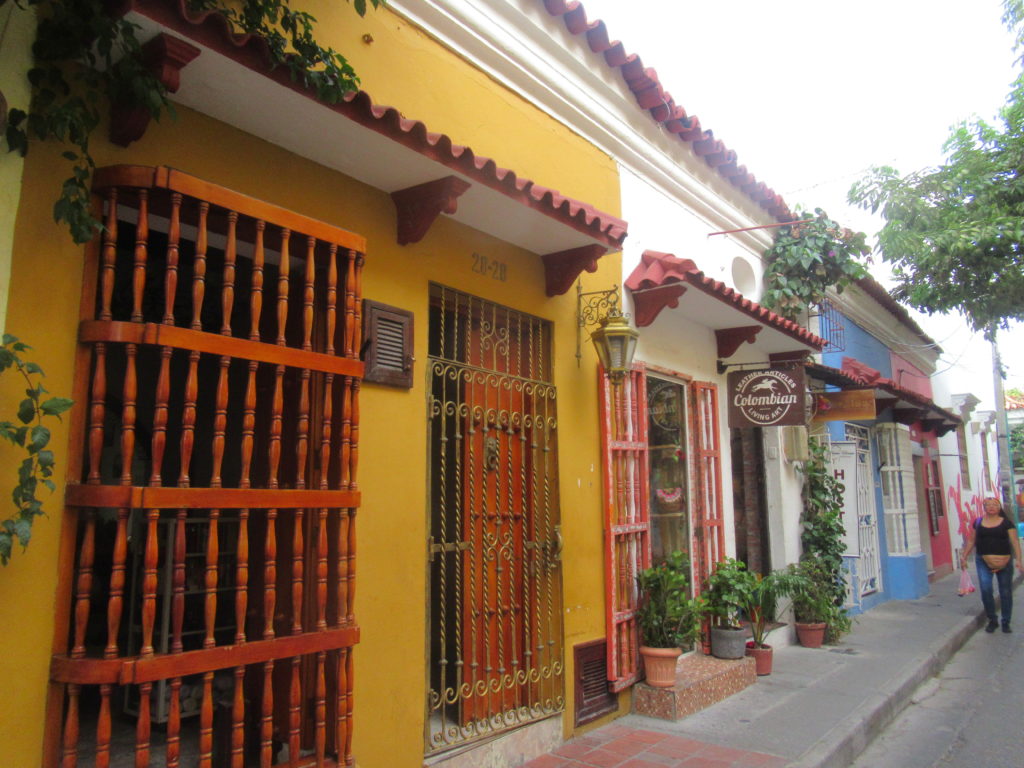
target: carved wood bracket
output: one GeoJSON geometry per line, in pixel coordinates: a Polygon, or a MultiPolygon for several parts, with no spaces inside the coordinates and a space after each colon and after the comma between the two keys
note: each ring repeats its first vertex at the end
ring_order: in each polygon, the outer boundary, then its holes
{"type": "Polygon", "coordinates": [[[899,398],[876,398],[876,412],[879,413],[886,409],[894,406],[899,402],[899,398]]]}
{"type": "Polygon", "coordinates": [[[744,342],[753,344],[763,326],[746,326],[715,330],[718,358],[722,359],[730,357],[734,354],[744,342]]]}
{"type": "Polygon", "coordinates": [[[927,410],[908,408],[894,408],[892,417],[895,422],[908,426],[916,422],[921,421],[926,418],[930,414],[927,410]]]}
{"type": "Polygon", "coordinates": [[[470,183],[456,176],[449,176],[396,191],[391,194],[397,213],[397,242],[402,245],[419,242],[424,236],[441,213],[454,214],[457,210],[457,199],[471,187],[470,183]]]}
{"type": "Polygon", "coordinates": [[[634,307],[635,323],[637,327],[645,327],[651,325],[663,309],[678,307],[680,297],[685,293],[687,286],[680,282],[670,282],[651,288],[642,289],[632,292],[634,307]]]}
{"type": "Polygon", "coordinates": [[[565,294],[584,270],[590,273],[596,272],[597,266],[597,261],[608,249],[603,245],[588,245],[572,249],[548,254],[541,256],[545,271],[546,295],[550,297],[565,294]]]}
{"type": "MultiPolygon", "coordinates": [[[[200,54],[200,49],[181,39],[162,33],[143,45],[141,52],[142,63],[164,86],[170,94],[176,92],[180,86],[180,74],[182,69],[200,54]]],[[[112,143],[124,147],[141,138],[148,127],[151,117],[149,110],[144,106],[119,101],[111,104],[110,139],[112,143]]]]}

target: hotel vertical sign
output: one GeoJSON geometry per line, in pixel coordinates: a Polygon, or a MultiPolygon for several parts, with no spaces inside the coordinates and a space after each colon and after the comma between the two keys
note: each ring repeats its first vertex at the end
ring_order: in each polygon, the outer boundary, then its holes
{"type": "Polygon", "coordinates": [[[807,419],[805,378],[803,365],[784,368],[773,368],[732,372],[728,374],[727,383],[729,402],[728,416],[730,428],[785,426],[804,425],[807,419]]]}

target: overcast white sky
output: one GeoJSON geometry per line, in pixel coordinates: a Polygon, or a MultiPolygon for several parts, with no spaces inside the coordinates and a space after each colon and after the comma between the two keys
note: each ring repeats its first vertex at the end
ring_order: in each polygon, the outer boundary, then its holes
{"type": "MultiPolygon", "coordinates": [[[[1011,37],[1001,23],[1001,0],[714,0],[582,0],[589,18],[604,19],[611,35],[658,72],[659,79],[678,104],[738,154],[740,162],[794,206],[821,207],[842,223],[874,234],[881,224],[844,202],[847,190],[871,165],[892,165],[904,173],[938,162],[951,125],[977,115],[991,120],[1003,103],[1015,74],[1011,37]]],[[[973,391],[988,409],[994,405],[989,385],[979,387],[979,374],[990,376],[990,348],[967,330],[961,318],[920,317],[921,326],[945,349],[938,368],[952,367],[953,391],[973,391]]],[[[1000,338],[1000,350],[1012,376],[1006,386],[1024,386],[1024,332],[1019,327],[1000,338]]],[[[875,276],[884,282],[888,267],[878,266],[875,276]]]]}

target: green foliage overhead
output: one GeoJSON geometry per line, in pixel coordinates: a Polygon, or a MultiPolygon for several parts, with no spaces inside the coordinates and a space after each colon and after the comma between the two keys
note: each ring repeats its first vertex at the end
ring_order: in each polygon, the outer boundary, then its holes
{"type": "Polygon", "coordinates": [[[821,304],[829,287],[840,292],[852,281],[867,275],[867,271],[859,259],[870,252],[863,233],[856,233],[839,225],[818,207],[812,215],[798,210],[796,215],[801,222],[776,228],[774,243],[765,253],[765,288],[761,298],[761,304],[794,321],[808,306],[821,304]]]}
{"type": "Polygon", "coordinates": [[[1024,424],[1019,423],[1012,426],[1009,433],[1009,440],[1012,464],[1015,471],[1019,472],[1024,470],[1024,424]]]}
{"type": "Polygon", "coordinates": [[[40,484],[52,492],[55,487],[51,479],[55,463],[54,453],[49,449],[50,431],[47,424],[51,418],[58,418],[73,405],[72,401],[62,397],[43,397],[48,393],[41,383],[44,373],[37,364],[23,359],[21,355],[32,348],[6,333],[0,346],[0,374],[14,368],[26,382],[25,397],[19,403],[15,421],[0,421],[0,437],[25,451],[26,457],[20,462],[17,472],[18,481],[12,492],[12,500],[16,509],[15,513],[0,523],[0,563],[5,565],[9,562],[15,541],[26,547],[29,543],[35,518],[44,514],[42,502],[37,495],[40,484]]]}
{"type": "MultiPolygon", "coordinates": [[[[53,209],[54,220],[67,226],[75,242],[87,242],[102,225],[90,214],[89,181],[95,164],[90,151],[90,137],[101,121],[102,112],[111,102],[146,110],[155,119],[172,110],[165,88],[140,62],[139,26],[111,12],[115,5],[103,0],[14,0],[21,12],[36,11],[38,19],[37,36],[32,48],[34,63],[25,75],[32,86],[29,110],[11,109],[5,137],[9,150],[26,154],[34,141],[56,141],[66,146],[63,156],[71,165],[71,174],[62,184],[53,209]]],[[[273,66],[283,66],[322,101],[333,104],[358,86],[358,78],[344,57],[333,49],[320,47],[314,36],[316,18],[291,8],[287,0],[187,0],[191,11],[215,11],[224,15],[238,32],[258,34],[268,42],[273,66]]],[[[353,8],[363,16],[368,3],[377,8],[387,0],[353,0],[353,8]]]]}
{"type": "MultiPolygon", "coordinates": [[[[883,258],[892,264],[895,281],[894,297],[928,313],[961,311],[973,329],[990,339],[1011,320],[1024,320],[1024,178],[1021,173],[1024,154],[1024,76],[1016,81],[995,123],[977,120],[956,125],[944,146],[945,160],[942,164],[904,175],[890,167],[877,167],[850,188],[849,201],[881,215],[885,223],[878,235],[878,248],[883,258]]],[[[1020,48],[1024,18],[1021,0],[1006,0],[1004,22],[1014,31],[1020,48]]]]}

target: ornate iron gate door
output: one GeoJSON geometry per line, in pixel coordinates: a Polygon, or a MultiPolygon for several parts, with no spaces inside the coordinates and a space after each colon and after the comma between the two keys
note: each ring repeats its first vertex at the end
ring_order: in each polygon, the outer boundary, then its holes
{"type": "Polygon", "coordinates": [[[533,721],[564,709],[560,562],[561,546],[557,473],[555,389],[551,382],[551,324],[444,287],[432,286],[428,410],[430,465],[430,660],[426,752],[438,752],[533,721]]]}
{"type": "Polygon", "coordinates": [[[845,435],[848,441],[854,442],[856,453],[856,473],[854,478],[856,497],[856,512],[858,523],[858,543],[859,559],[857,565],[857,579],[860,597],[879,591],[882,585],[879,549],[879,534],[873,484],[870,436],[870,430],[863,426],[846,423],[845,428],[845,435]]]}

